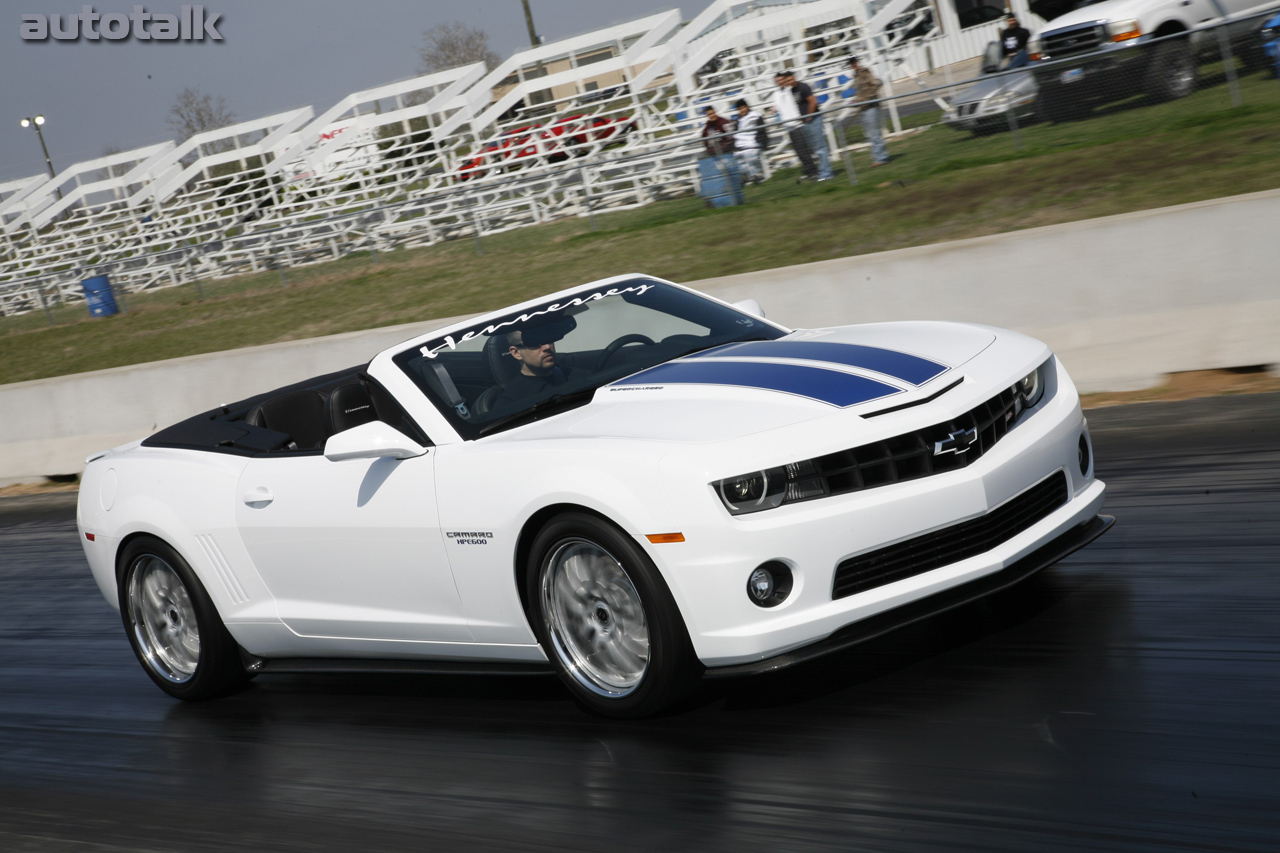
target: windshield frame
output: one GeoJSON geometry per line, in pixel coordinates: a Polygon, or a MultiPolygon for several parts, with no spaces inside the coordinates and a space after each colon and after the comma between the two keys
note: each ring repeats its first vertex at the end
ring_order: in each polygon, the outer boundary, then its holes
{"type": "MultiPolygon", "coordinates": [[[[462,441],[472,441],[493,436],[533,421],[542,420],[590,403],[596,390],[640,371],[682,357],[690,352],[759,337],[774,339],[792,333],[788,328],[712,296],[678,284],[642,274],[630,274],[605,279],[491,312],[408,341],[383,354],[396,374],[417,392],[417,399],[462,441]],[[729,312],[723,316],[737,315],[743,329],[737,334],[706,335],[702,345],[640,365],[631,360],[612,369],[583,376],[584,381],[565,385],[565,392],[531,397],[528,405],[481,421],[461,416],[440,389],[432,387],[410,363],[423,364],[422,356],[433,359],[436,353],[452,353],[466,343],[501,331],[533,317],[575,308],[600,299],[621,295],[641,286],[640,297],[650,288],[668,289],[679,299],[693,298],[707,303],[716,312],[729,312]],[[560,397],[566,398],[565,405],[546,405],[560,397]],[[594,392],[584,397],[583,390],[594,392]]],[[[475,401],[461,391],[457,395],[469,405],[475,401]]],[[[681,318],[681,314],[667,310],[668,315],[681,318]]],[[[401,381],[396,384],[408,390],[401,381]]]]}

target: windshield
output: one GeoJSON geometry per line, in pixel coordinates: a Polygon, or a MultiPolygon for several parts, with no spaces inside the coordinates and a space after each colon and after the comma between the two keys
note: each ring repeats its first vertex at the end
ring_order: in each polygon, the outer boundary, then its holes
{"type": "Polygon", "coordinates": [[[596,387],[695,351],[736,341],[776,339],[786,332],[758,318],[661,282],[638,278],[580,292],[475,325],[397,354],[393,359],[465,439],[472,439],[587,402],[596,387]]]}

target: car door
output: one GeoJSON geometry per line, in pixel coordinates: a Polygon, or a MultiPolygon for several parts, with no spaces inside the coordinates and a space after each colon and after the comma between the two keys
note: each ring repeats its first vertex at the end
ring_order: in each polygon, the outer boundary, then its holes
{"type": "Polygon", "coordinates": [[[252,458],[242,473],[237,491],[236,519],[244,544],[277,603],[281,619],[296,634],[313,637],[428,642],[471,642],[471,637],[443,546],[434,490],[434,450],[422,456],[403,460],[388,458],[333,461],[314,453],[252,458]]]}

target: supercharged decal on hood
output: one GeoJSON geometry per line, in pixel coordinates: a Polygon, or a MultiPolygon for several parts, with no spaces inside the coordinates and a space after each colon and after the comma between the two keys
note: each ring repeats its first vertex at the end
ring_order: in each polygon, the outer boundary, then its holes
{"type": "Polygon", "coordinates": [[[901,389],[862,376],[812,366],[758,362],[696,361],[676,361],[651,368],[615,383],[619,386],[670,384],[694,384],[721,385],[756,388],[798,395],[843,408],[902,393],[901,389]]]}
{"type": "Polygon", "coordinates": [[[774,340],[730,344],[694,354],[688,358],[743,357],[774,357],[840,364],[874,371],[919,386],[949,370],[948,366],[925,358],[897,351],[855,344],[814,341],[774,340]]]}

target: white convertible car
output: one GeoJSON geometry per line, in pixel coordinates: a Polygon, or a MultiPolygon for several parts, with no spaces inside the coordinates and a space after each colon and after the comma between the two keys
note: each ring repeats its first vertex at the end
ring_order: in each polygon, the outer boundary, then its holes
{"type": "Polygon", "coordinates": [[[764,319],[755,303],[731,305],[652,277],[628,274],[555,294],[408,341],[359,366],[221,407],[89,460],[80,489],[78,521],[88,562],[106,599],[119,608],[129,641],[150,678],[173,697],[197,699],[227,694],[260,673],[356,671],[556,673],[582,702],[601,713],[634,716],[664,708],[702,678],[766,672],[845,647],[1015,583],[1098,537],[1114,520],[1100,514],[1105,484],[1095,479],[1088,430],[1072,382],[1044,343],[1008,331],[947,322],[894,323],[792,331],[764,319]]]}

